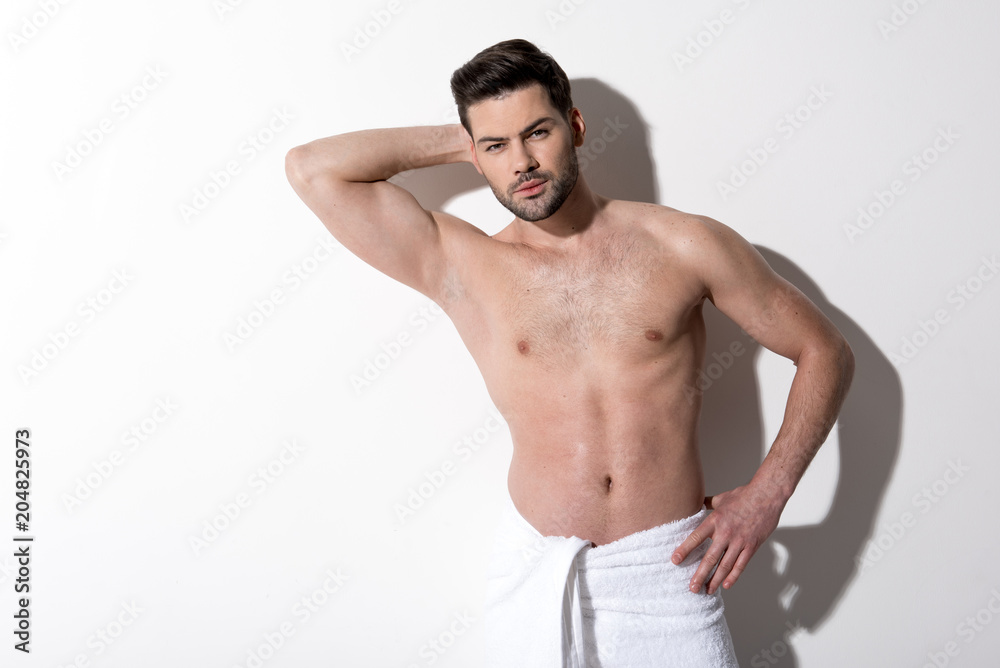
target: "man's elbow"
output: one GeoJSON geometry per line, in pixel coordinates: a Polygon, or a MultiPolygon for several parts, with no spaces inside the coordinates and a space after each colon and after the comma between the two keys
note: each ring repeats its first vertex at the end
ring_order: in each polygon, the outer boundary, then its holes
{"type": "MultiPolygon", "coordinates": [[[[844,383],[849,384],[853,376],[855,361],[853,350],[845,338],[838,331],[831,336],[824,336],[803,347],[799,357],[799,361],[805,358],[823,364],[829,364],[837,369],[844,383]]],[[[800,362],[795,362],[797,367],[800,362]]]]}
{"type": "Polygon", "coordinates": [[[855,359],[853,350],[844,336],[837,332],[835,336],[830,337],[814,347],[816,358],[825,360],[839,378],[839,384],[846,389],[852,381],[855,367],[855,359]]]}
{"type": "Polygon", "coordinates": [[[307,169],[309,148],[308,145],[300,145],[290,149],[286,154],[285,159],[285,171],[286,177],[291,184],[303,183],[308,181],[308,173],[307,169]]]}

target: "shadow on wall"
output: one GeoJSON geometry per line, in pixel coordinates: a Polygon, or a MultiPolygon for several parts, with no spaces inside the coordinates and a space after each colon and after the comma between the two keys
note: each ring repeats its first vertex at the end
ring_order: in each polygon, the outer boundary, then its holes
{"type": "MultiPolygon", "coordinates": [[[[901,386],[895,369],[864,332],[852,320],[827,302],[815,284],[789,260],[766,248],[757,247],[769,265],[816,304],[846,337],[856,355],[856,374],[836,427],[839,444],[823,447],[839,447],[839,475],[830,510],[822,522],[813,526],[778,528],[760,549],[733,589],[724,593],[726,612],[741,665],[753,668],[799,665],[788,641],[801,629],[813,632],[827,620],[850,584],[859,576],[855,560],[875,531],[875,519],[900,447],[902,404],[901,386]],[[788,549],[783,571],[778,573],[770,544],[776,542],[788,549]]],[[[768,444],[764,440],[755,363],[760,346],[709,303],[705,308],[708,356],[726,350],[733,341],[740,341],[750,353],[735,358],[733,366],[704,392],[700,436],[707,494],[715,494],[746,483],[758,467],[768,444]]]]}
{"type": "MultiPolygon", "coordinates": [[[[724,593],[727,615],[740,664],[752,668],[799,665],[788,641],[792,629],[816,630],[824,623],[858,573],[855,560],[874,533],[879,506],[900,447],[902,408],[901,384],[895,369],[869,338],[850,318],[830,304],[812,280],[786,257],[760,246],[756,247],[771,267],[813,301],[846,337],[855,353],[857,370],[836,427],[839,447],[840,473],[831,507],[820,525],[777,529],[767,543],[778,542],[788,550],[782,573],[777,573],[770,544],[762,545],[735,587],[724,593]]],[[[704,392],[699,432],[708,495],[747,484],[766,452],[755,363],[761,347],[708,301],[704,308],[707,332],[706,357],[728,350],[733,341],[740,341],[749,353],[736,357],[733,366],[704,392]]],[[[580,108],[588,127],[584,146],[579,149],[582,169],[586,158],[595,157],[585,171],[588,182],[598,192],[612,197],[660,203],[646,126],[633,105],[615,90],[592,78],[572,81],[574,103],[580,108]],[[613,142],[611,127],[628,126],[613,142]]]]}
{"type": "MultiPolygon", "coordinates": [[[[807,275],[786,258],[766,248],[757,247],[770,266],[815,303],[847,338],[857,359],[854,380],[836,426],[839,444],[839,452],[840,472],[831,508],[820,525],[778,529],[759,550],[735,587],[724,593],[727,615],[740,665],[751,668],[799,665],[788,641],[797,629],[815,631],[830,617],[850,583],[859,576],[855,561],[875,531],[874,522],[900,447],[902,395],[898,373],[872,341],[851,319],[830,304],[807,275]],[[787,551],[783,571],[777,573],[770,543],[780,543],[787,551]]],[[[706,357],[728,350],[733,341],[740,341],[748,353],[735,358],[733,365],[704,391],[699,434],[708,494],[715,494],[747,483],[757,469],[769,444],[765,444],[755,363],[761,347],[708,301],[704,308],[707,331],[706,357]]],[[[612,88],[594,79],[572,80],[573,103],[580,108],[588,128],[584,145],[578,149],[581,171],[595,191],[614,198],[661,203],[648,138],[648,127],[630,101],[612,88]]],[[[466,163],[408,172],[404,184],[428,210],[441,210],[446,202],[460,193],[484,187],[484,179],[466,163]]]]}

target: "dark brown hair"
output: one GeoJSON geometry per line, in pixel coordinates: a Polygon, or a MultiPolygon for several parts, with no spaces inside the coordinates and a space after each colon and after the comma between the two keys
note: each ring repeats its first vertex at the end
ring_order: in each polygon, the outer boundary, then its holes
{"type": "Polygon", "coordinates": [[[514,92],[539,82],[547,92],[552,104],[568,122],[569,112],[573,107],[569,80],[563,70],[553,58],[530,42],[522,39],[513,39],[500,42],[483,50],[454,72],[451,79],[451,90],[458,108],[460,122],[472,136],[467,114],[468,107],[489,98],[494,98],[514,92]]]}

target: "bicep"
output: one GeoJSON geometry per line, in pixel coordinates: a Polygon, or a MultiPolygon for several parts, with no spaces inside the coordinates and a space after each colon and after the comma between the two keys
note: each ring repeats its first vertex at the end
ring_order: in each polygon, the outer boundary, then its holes
{"type": "Polygon", "coordinates": [[[707,296],[714,305],[764,347],[795,362],[807,346],[832,344],[841,336],[822,312],[797,288],[773,271],[756,249],[732,229],[710,218],[698,217],[698,222],[689,253],[697,260],[698,273],[702,278],[707,296]]]}
{"type": "Polygon", "coordinates": [[[433,214],[423,208],[407,190],[386,181],[364,182],[347,182],[323,175],[302,179],[289,172],[289,180],[298,195],[342,245],[372,267],[428,296],[433,296],[444,276],[443,255],[440,231],[433,214]]]}

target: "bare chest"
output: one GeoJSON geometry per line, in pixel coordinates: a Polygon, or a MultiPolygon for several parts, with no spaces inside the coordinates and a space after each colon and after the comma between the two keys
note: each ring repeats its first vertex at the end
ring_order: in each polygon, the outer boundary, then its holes
{"type": "Polygon", "coordinates": [[[571,364],[585,356],[591,358],[640,359],[661,354],[687,330],[691,310],[697,301],[692,294],[689,283],[664,254],[640,239],[616,237],[592,252],[575,255],[546,254],[512,247],[498,269],[500,274],[490,286],[493,346],[507,354],[547,365],[571,364]]]}

